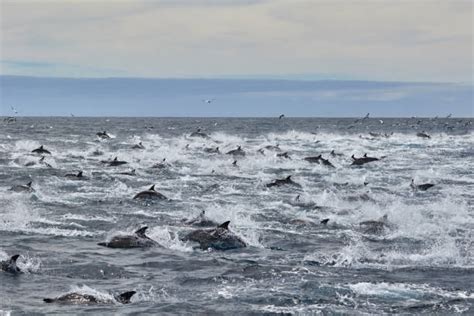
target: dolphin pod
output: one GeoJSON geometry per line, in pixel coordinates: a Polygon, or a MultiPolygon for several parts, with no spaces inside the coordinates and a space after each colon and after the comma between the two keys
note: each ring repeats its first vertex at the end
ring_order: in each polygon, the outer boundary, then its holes
{"type": "Polygon", "coordinates": [[[331,168],[335,168],[333,164],[328,160],[330,159],[324,159],[321,154],[317,156],[307,157],[303,159],[311,163],[318,163],[327,166],[331,168]]]}
{"type": "Polygon", "coordinates": [[[6,272],[13,274],[23,273],[22,272],[18,267],[16,263],[19,256],[17,253],[16,255],[14,255],[9,259],[4,261],[0,261],[0,270],[6,272]]]}
{"type": "Polygon", "coordinates": [[[88,294],[83,294],[74,292],[65,294],[55,298],[45,298],[42,300],[46,303],[71,304],[77,305],[80,304],[88,305],[89,304],[112,304],[116,302],[124,304],[130,303],[132,296],[136,294],[136,291],[129,291],[118,295],[113,295],[113,300],[105,300],[101,298],[88,294]]]}
{"type": "Polygon", "coordinates": [[[228,221],[223,223],[215,228],[206,230],[202,229],[196,230],[186,235],[183,239],[185,241],[190,241],[198,243],[201,249],[206,250],[210,248],[216,250],[222,250],[222,251],[241,248],[247,247],[247,244],[239,237],[229,230],[228,226],[231,221],[228,221]]]}
{"type": "Polygon", "coordinates": [[[107,247],[112,248],[146,248],[156,246],[159,244],[147,236],[145,233],[148,228],[146,225],[138,230],[132,235],[120,235],[112,237],[110,241],[106,242],[102,242],[98,243],[98,245],[107,247]]]}

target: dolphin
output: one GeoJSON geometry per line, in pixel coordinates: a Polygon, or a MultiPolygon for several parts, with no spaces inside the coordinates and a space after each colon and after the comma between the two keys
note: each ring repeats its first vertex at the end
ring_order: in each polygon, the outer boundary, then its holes
{"type": "Polygon", "coordinates": [[[262,155],[265,155],[265,153],[263,149],[260,149],[256,151],[262,155]]]}
{"type": "Polygon", "coordinates": [[[268,145],[264,147],[264,148],[268,150],[281,151],[281,147],[280,149],[279,144],[275,145],[268,145]]]}
{"type": "Polygon", "coordinates": [[[186,225],[197,227],[215,227],[219,225],[219,224],[214,221],[213,221],[210,219],[205,215],[205,211],[203,210],[197,217],[189,220],[187,220],[183,223],[186,225]]]}
{"type": "Polygon", "coordinates": [[[168,167],[169,166],[166,162],[166,158],[163,158],[161,162],[154,164],[151,168],[159,169],[163,169],[168,167]]]}
{"type": "Polygon", "coordinates": [[[104,132],[100,132],[96,133],[97,136],[102,139],[107,139],[111,138],[107,133],[106,131],[102,131],[104,132]]]}
{"type": "Polygon", "coordinates": [[[279,121],[280,120],[286,116],[283,114],[282,113],[279,117],[279,121]]]}
{"type": "Polygon", "coordinates": [[[330,219],[328,218],[322,220],[319,222],[323,225],[327,225],[327,223],[328,223],[330,219]]]}
{"type": "Polygon", "coordinates": [[[51,152],[45,149],[43,145],[40,146],[40,147],[33,150],[32,151],[33,153],[42,154],[47,154],[51,155],[51,152]]]}
{"type": "Polygon", "coordinates": [[[108,162],[108,165],[111,166],[119,166],[124,164],[128,164],[127,163],[126,161],[119,161],[117,156],[113,160],[108,162]]]}
{"type": "Polygon", "coordinates": [[[121,172],[118,174],[124,175],[135,176],[136,174],[136,169],[132,169],[131,171],[121,172]]]}
{"type": "Polygon", "coordinates": [[[45,156],[43,156],[39,159],[39,163],[49,168],[52,168],[52,166],[48,163],[43,160],[45,160],[45,156]]]}
{"type": "Polygon", "coordinates": [[[246,155],[244,150],[242,150],[241,146],[238,146],[237,149],[232,150],[226,153],[227,154],[233,155],[236,156],[236,155],[239,156],[244,156],[246,155]]]}
{"type": "Polygon", "coordinates": [[[132,149],[145,149],[145,148],[142,143],[143,142],[139,142],[139,143],[134,145],[133,147],[132,145],[132,149]]]}
{"type": "Polygon", "coordinates": [[[16,254],[9,259],[4,261],[0,261],[0,270],[6,272],[14,274],[18,274],[23,272],[21,271],[16,264],[17,260],[19,256],[20,255],[16,254]]]}
{"type": "Polygon", "coordinates": [[[64,177],[70,178],[73,179],[84,179],[85,177],[83,175],[83,171],[80,171],[76,174],[72,174],[70,173],[65,175],[64,177]]]}
{"type": "Polygon", "coordinates": [[[160,200],[165,200],[168,198],[156,190],[155,189],[155,185],[152,185],[148,190],[142,191],[137,194],[132,198],[135,199],[141,199],[160,200]]]}
{"type": "Polygon", "coordinates": [[[423,131],[421,132],[419,132],[415,135],[422,138],[429,138],[427,139],[431,138],[430,135],[429,135],[423,131]]]}
{"type": "Polygon", "coordinates": [[[220,147],[216,147],[214,148],[206,148],[203,150],[207,153],[220,153],[219,148],[220,147]]]}
{"type": "Polygon", "coordinates": [[[276,156],[282,158],[291,159],[291,158],[288,153],[289,152],[286,152],[282,153],[277,153],[276,156]]]}
{"type": "Polygon", "coordinates": [[[353,161],[351,165],[362,165],[371,162],[381,160],[378,158],[372,157],[368,157],[367,154],[364,154],[364,156],[360,158],[356,158],[355,155],[353,155],[350,157],[354,160],[353,161]]]}
{"type": "Polygon", "coordinates": [[[277,179],[274,181],[265,185],[270,188],[270,187],[286,185],[291,185],[300,187],[302,186],[295,182],[291,179],[291,175],[290,175],[283,179],[277,179]]]}
{"type": "Polygon", "coordinates": [[[333,150],[330,152],[331,156],[335,157],[338,156],[342,156],[344,155],[340,153],[336,153],[335,150],[333,150]]]}
{"type": "Polygon", "coordinates": [[[10,188],[11,191],[18,192],[32,192],[36,191],[32,188],[32,183],[31,181],[25,185],[16,185],[10,188]]]}
{"type": "Polygon", "coordinates": [[[232,164],[233,167],[238,167],[237,162],[237,160],[234,160],[232,164]]]}
{"type": "Polygon", "coordinates": [[[202,132],[200,128],[198,128],[195,132],[191,133],[189,137],[199,137],[207,139],[210,138],[206,133],[202,132]]]}
{"type": "Polygon", "coordinates": [[[414,179],[412,179],[410,186],[413,190],[418,190],[425,191],[429,189],[435,185],[430,183],[426,183],[418,185],[417,186],[414,182],[414,179]]]}
{"type": "Polygon", "coordinates": [[[211,248],[217,250],[228,250],[242,248],[248,245],[239,237],[230,231],[228,227],[230,221],[227,221],[216,227],[216,228],[204,230],[205,229],[200,229],[192,232],[186,235],[183,239],[185,241],[190,241],[199,243],[200,248],[204,250],[211,248]]]}
{"type": "Polygon", "coordinates": [[[307,157],[303,159],[311,163],[317,163],[322,164],[329,167],[334,168],[335,168],[333,164],[328,160],[330,159],[324,159],[320,153],[320,155],[311,157],[307,157]]]}
{"type": "Polygon", "coordinates": [[[359,225],[363,230],[363,233],[368,234],[380,234],[384,232],[385,230],[393,227],[393,225],[388,222],[388,215],[386,214],[383,216],[378,220],[371,220],[360,222],[359,225]]]}
{"type": "Polygon", "coordinates": [[[42,300],[46,303],[71,304],[109,304],[117,302],[124,304],[129,304],[131,298],[137,291],[129,291],[118,295],[114,295],[113,301],[107,300],[102,299],[89,294],[83,294],[72,292],[74,293],[68,293],[60,296],[56,298],[45,298],[42,300]]]}
{"type": "Polygon", "coordinates": [[[102,242],[98,243],[98,245],[107,247],[112,248],[144,248],[156,246],[159,244],[147,236],[145,232],[148,228],[146,225],[138,230],[132,235],[122,235],[114,236],[110,241],[106,242],[102,242]]]}

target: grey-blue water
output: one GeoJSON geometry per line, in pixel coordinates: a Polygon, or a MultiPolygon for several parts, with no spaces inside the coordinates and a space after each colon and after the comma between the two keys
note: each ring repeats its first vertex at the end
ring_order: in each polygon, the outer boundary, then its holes
{"type": "Polygon", "coordinates": [[[345,314],[420,313],[431,314],[474,313],[474,178],[473,119],[367,119],[356,122],[352,119],[315,119],[279,118],[257,119],[87,118],[20,118],[11,123],[1,122],[0,130],[0,261],[20,253],[18,265],[25,273],[14,275],[0,271],[0,314],[129,314],[345,314]],[[195,229],[184,224],[181,220],[196,217],[202,210],[215,222],[231,221],[229,228],[248,244],[246,248],[223,251],[197,249],[195,244],[182,241],[180,236],[195,229]],[[127,290],[137,291],[130,304],[64,305],[43,303],[43,297],[54,297],[73,291],[92,294],[104,300],[127,290]],[[143,225],[149,225],[148,235],[161,246],[144,249],[109,249],[96,244],[121,233],[131,233],[143,225]],[[133,195],[153,185],[172,200],[155,202],[133,201],[133,195]],[[266,184],[289,175],[302,187],[287,186],[267,188],[266,184]],[[352,166],[351,154],[359,157],[365,154],[383,159],[360,166],[352,166]],[[320,155],[329,159],[335,168],[308,162],[302,158],[320,155]],[[385,215],[386,219],[381,229],[370,230],[360,222],[380,219],[385,215]],[[35,193],[10,192],[11,186],[30,182],[35,193]],[[233,166],[234,157],[224,153],[241,145],[247,156],[237,158],[237,167],[233,166]],[[42,164],[32,150],[41,145],[51,151],[42,164]],[[116,167],[108,167],[99,161],[116,157],[129,163],[116,167]],[[416,184],[435,183],[427,192],[410,188],[411,178],[416,184]],[[86,180],[70,180],[63,175],[83,170],[86,180]],[[188,137],[199,127],[209,135],[209,139],[188,137]],[[101,140],[94,134],[105,129],[112,139],[101,140]],[[204,149],[218,146],[222,154],[208,154],[204,149]],[[168,165],[158,170],[151,167],[165,158],[168,165]],[[146,149],[133,151],[132,146],[141,141],[146,149]],[[421,130],[429,134],[429,140],[415,136],[421,130]],[[136,168],[136,176],[119,174],[136,168]],[[267,149],[266,145],[278,145],[281,150],[267,149]],[[275,155],[287,151],[290,159],[275,155]],[[319,222],[329,218],[326,226],[319,222]],[[343,155],[332,156],[332,150],[343,155]]]}

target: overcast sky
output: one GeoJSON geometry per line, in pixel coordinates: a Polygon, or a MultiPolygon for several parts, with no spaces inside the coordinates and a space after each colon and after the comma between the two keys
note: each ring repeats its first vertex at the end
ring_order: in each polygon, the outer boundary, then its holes
{"type": "Polygon", "coordinates": [[[1,18],[1,75],[61,76],[66,77],[119,77],[242,78],[363,79],[387,81],[415,81],[473,83],[473,0],[451,0],[351,1],[335,0],[326,1],[282,0],[267,1],[261,0],[157,0],[153,1],[135,0],[68,0],[54,1],[0,0],[1,18]]]}

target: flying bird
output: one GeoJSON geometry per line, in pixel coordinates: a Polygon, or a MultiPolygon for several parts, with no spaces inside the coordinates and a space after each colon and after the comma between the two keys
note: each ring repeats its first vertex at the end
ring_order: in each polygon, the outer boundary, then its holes
{"type": "Polygon", "coordinates": [[[18,111],[12,106],[11,105],[11,110],[16,114],[18,114],[18,111]]]}
{"type": "Polygon", "coordinates": [[[206,100],[201,100],[204,102],[208,104],[212,103],[215,99],[204,99],[206,100]]]}

